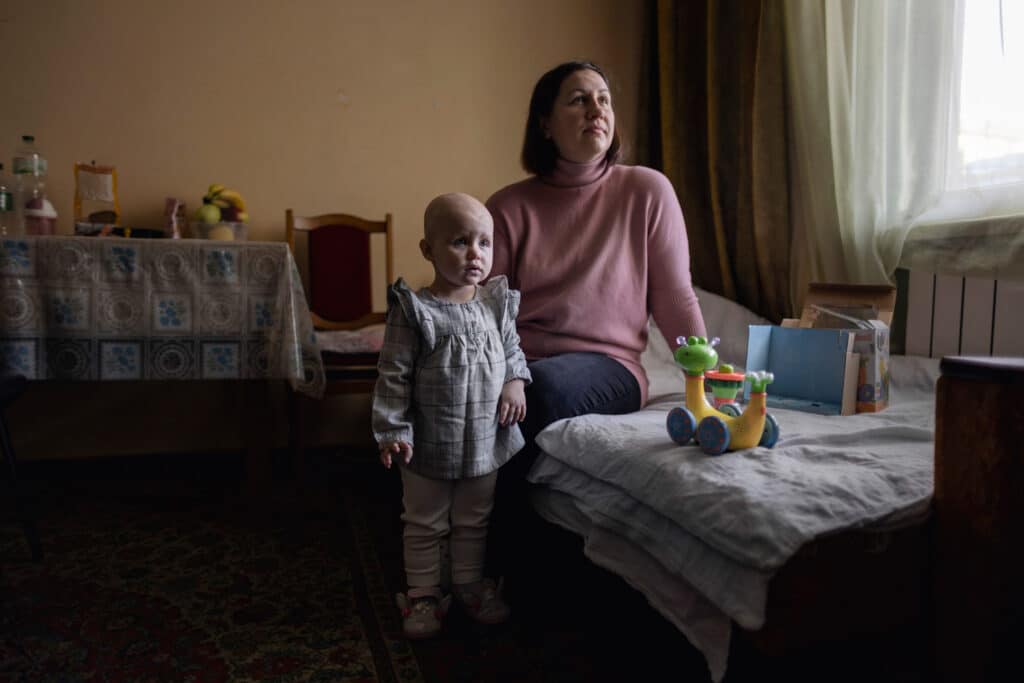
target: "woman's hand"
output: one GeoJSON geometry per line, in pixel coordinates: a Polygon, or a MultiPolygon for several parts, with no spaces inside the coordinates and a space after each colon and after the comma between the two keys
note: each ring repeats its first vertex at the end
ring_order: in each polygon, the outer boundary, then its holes
{"type": "Polygon", "coordinates": [[[525,383],[520,379],[513,379],[503,385],[499,402],[499,422],[501,426],[508,426],[522,421],[526,416],[525,383]]]}
{"type": "Polygon", "coordinates": [[[379,447],[380,455],[380,460],[386,469],[390,469],[392,462],[393,455],[401,455],[404,463],[408,464],[412,458],[413,452],[412,445],[407,442],[402,441],[382,442],[379,447]]]}

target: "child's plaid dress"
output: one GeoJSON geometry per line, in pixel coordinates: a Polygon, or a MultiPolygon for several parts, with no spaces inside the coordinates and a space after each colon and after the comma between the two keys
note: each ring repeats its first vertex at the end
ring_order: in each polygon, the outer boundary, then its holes
{"type": "Polygon", "coordinates": [[[373,404],[373,428],[376,441],[406,441],[413,445],[413,457],[407,467],[418,474],[435,479],[455,479],[483,476],[499,468],[526,444],[518,426],[500,427],[498,423],[498,402],[504,382],[518,378],[530,383],[530,375],[515,326],[520,293],[509,289],[505,276],[497,276],[478,288],[475,299],[464,304],[440,300],[425,288],[414,293],[401,278],[388,291],[388,316],[373,404]]]}

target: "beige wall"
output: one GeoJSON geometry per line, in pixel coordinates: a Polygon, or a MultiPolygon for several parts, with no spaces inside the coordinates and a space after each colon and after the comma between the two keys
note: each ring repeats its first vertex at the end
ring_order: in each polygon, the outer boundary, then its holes
{"type": "MultiPolygon", "coordinates": [[[[497,188],[524,177],[517,160],[530,90],[543,71],[566,59],[589,58],[603,65],[613,79],[619,124],[628,131],[636,119],[643,14],[641,0],[381,0],[310,0],[290,2],[263,0],[0,0],[0,158],[7,168],[20,135],[34,133],[50,164],[49,194],[60,215],[58,231],[72,232],[73,162],[94,160],[116,166],[125,225],[161,227],[164,197],[183,197],[194,210],[210,182],[219,182],[241,191],[249,203],[251,239],[284,240],[283,215],[289,206],[303,213],[343,211],[371,217],[394,213],[396,271],[415,284],[426,283],[430,271],[417,250],[423,206],[437,193],[459,190],[484,199],[497,188]]],[[[17,408],[15,440],[23,457],[64,457],[121,452],[238,446],[241,438],[237,417],[238,397],[231,387],[163,388],[79,386],[35,386],[17,408]],[[73,406],[55,425],[54,405],[73,406]]],[[[369,440],[367,401],[323,402],[316,441],[369,440]]],[[[284,439],[283,410],[276,410],[276,444],[284,439]]]]}
{"type": "Polygon", "coordinates": [[[72,232],[73,161],[94,161],[117,165],[124,223],[140,227],[160,227],[165,196],[183,197],[194,210],[209,183],[218,182],[241,191],[251,207],[250,239],[282,240],[284,209],[315,213],[341,210],[371,217],[393,212],[397,236],[396,271],[414,283],[425,282],[430,272],[417,251],[423,206],[437,193],[460,190],[484,199],[496,189],[523,176],[517,161],[530,89],[543,70],[570,58],[590,58],[604,65],[617,85],[618,120],[628,129],[634,123],[642,34],[641,0],[301,0],[296,2],[245,0],[39,0],[32,2],[1,1],[0,11],[0,83],[4,94],[0,114],[0,157],[7,168],[21,133],[32,133],[51,164],[49,193],[60,215],[58,231],[72,232]]]}

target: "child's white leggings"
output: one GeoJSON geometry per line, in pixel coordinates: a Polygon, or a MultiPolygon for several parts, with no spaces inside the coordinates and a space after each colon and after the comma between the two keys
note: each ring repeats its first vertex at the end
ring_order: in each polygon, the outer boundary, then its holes
{"type": "Polygon", "coordinates": [[[493,504],[497,471],[480,477],[455,480],[442,480],[426,478],[401,467],[403,484],[404,560],[411,597],[416,597],[419,589],[438,587],[441,583],[441,539],[449,535],[452,582],[456,584],[472,583],[481,580],[489,519],[493,504]]]}

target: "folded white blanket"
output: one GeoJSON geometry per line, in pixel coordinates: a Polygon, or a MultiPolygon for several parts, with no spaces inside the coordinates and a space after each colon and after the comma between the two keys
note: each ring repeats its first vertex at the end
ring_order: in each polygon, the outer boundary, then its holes
{"type": "Polygon", "coordinates": [[[774,449],[758,448],[708,457],[696,446],[680,447],[669,439],[664,422],[671,403],[660,403],[625,416],[586,415],[552,424],[536,438],[544,453],[568,466],[609,485],[660,514],[733,560],[757,569],[776,570],[804,544],[821,536],[869,524],[898,513],[916,511],[931,498],[934,401],[923,399],[898,404],[879,413],[848,416],[825,416],[786,410],[772,411],[783,435],[774,449]]]}
{"type": "MultiPolygon", "coordinates": [[[[849,416],[827,416],[773,409],[783,435],[776,447],[708,456],[694,446],[679,447],[669,439],[665,426],[668,409],[683,402],[681,393],[627,416],[588,415],[553,423],[536,438],[543,452],[528,477],[542,486],[534,500],[542,515],[585,536],[588,556],[633,584],[706,655],[713,681],[722,680],[729,648],[728,625],[730,618],[749,630],[763,626],[769,579],[801,546],[817,538],[853,528],[897,526],[927,514],[933,486],[934,385],[938,374],[938,360],[893,356],[890,367],[892,405],[880,413],[849,416]]],[[[670,387],[675,378],[665,375],[661,386],[670,387]]]]}
{"type": "MultiPolygon", "coordinates": [[[[587,530],[600,529],[629,541],[657,560],[663,570],[676,577],[684,577],[687,584],[711,601],[719,610],[745,628],[755,630],[763,626],[768,584],[773,572],[755,569],[732,560],[639,500],[623,493],[611,485],[576,471],[554,458],[542,458],[532,470],[531,480],[571,499],[577,512],[588,520],[587,530]]],[[[624,577],[631,581],[636,577],[628,572],[624,577]]]]}

